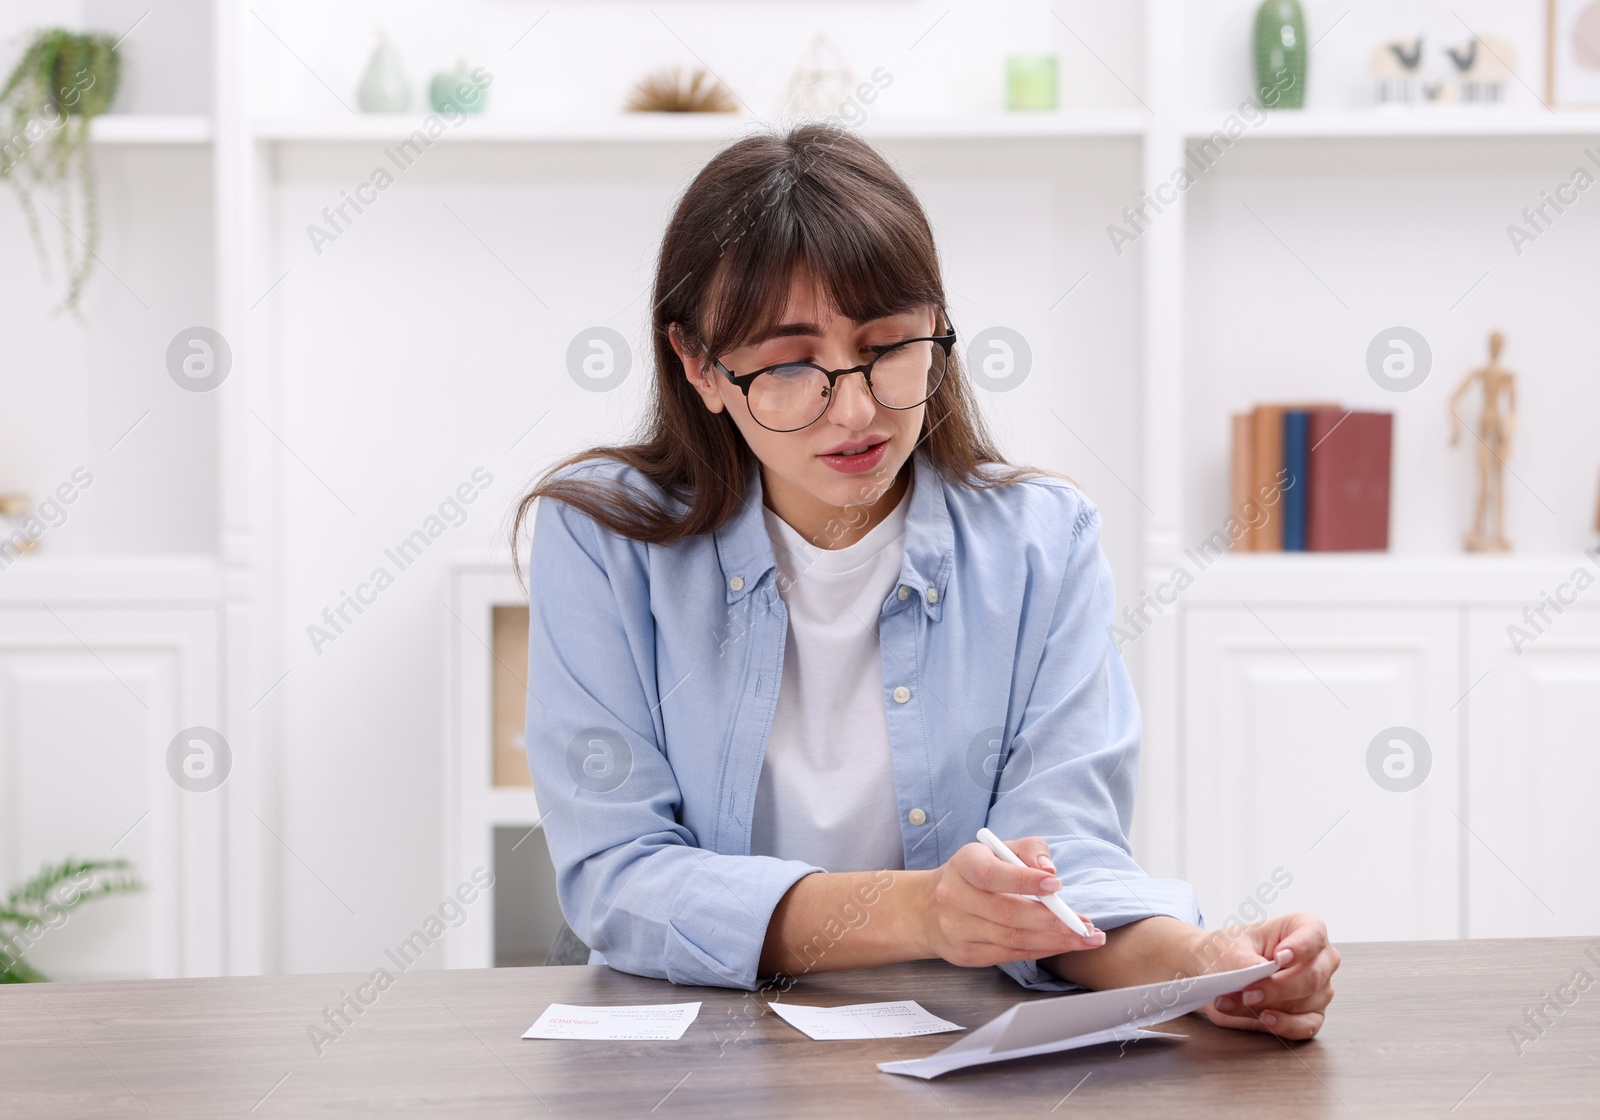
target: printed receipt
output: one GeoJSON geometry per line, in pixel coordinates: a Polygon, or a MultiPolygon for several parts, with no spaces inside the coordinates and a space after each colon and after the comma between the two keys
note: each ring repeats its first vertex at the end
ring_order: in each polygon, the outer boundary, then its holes
{"type": "Polygon", "coordinates": [[[676,1004],[591,1007],[557,1004],[550,1005],[522,1037],[545,1039],[621,1040],[679,1040],[698,1015],[701,1002],[676,1004]]]}
{"type": "Polygon", "coordinates": [[[914,1001],[899,1001],[828,1007],[768,1003],[769,1008],[797,1029],[816,1040],[873,1039],[907,1037],[965,1029],[931,1014],[914,1001]]]}

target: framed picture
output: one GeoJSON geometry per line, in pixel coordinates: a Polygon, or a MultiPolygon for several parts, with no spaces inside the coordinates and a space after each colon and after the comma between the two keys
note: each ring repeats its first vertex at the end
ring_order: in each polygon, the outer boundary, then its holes
{"type": "Polygon", "coordinates": [[[1547,54],[1546,99],[1549,105],[1563,107],[1600,108],[1600,0],[1547,0],[1547,54]]]}

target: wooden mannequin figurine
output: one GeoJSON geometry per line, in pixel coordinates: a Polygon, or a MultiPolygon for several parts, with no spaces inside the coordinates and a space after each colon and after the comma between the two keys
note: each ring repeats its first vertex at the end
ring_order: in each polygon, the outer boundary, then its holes
{"type": "Polygon", "coordinates": [[[1464,538],[1466,551],[1510,551],[1511,545],[1504,535],[1504,494],[1505,456],[1509,454],[1516,415],[1516,376],[1500,366],[1499,359],[1504,340],[1502,332],[1494,331],[1489,338],[1490,360],[1488,365],[1469,374],[1454,392],[1449,403],[1452,422],[1450,444],[1456,446],[1465,423],[1458,410],[1459,403],[1476,382],[1480,382],[1483,401],[1476,432],[1477,441],[1478,494],[1474,525],[1464,538]],[[1492,519],[1494,529],[1491,536],[1489,524],[1492,519]]]}

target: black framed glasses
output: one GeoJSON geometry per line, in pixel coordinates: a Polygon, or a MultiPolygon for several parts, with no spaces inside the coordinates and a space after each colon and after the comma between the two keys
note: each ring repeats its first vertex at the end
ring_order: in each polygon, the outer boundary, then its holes
{"type": "Polygon", "coordinates": [[[880,351],[871,361],[850,368],[829,370],[811,362],[786,362],[737,375],[717,359],[712,364],[744,393],[752,418],[764,427],[775,432],[793,432],[820,420],[834,397],[838,378],[861,372],[872,398],[885,408],[903,410],[916,407],[931,399],[944,378],[956,336],[941,308],[946,330],[941,334],[904,340],[892,345],[868,348],[880,351]]]}

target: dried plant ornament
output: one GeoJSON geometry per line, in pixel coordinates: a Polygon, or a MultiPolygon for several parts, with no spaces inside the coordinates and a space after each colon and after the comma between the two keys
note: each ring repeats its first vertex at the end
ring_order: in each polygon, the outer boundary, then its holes
{"type": "Polygon", "coordinates": [[[670,67],[648,74],[635,85],[624,108],[632,112],[737,112],[738,103],[728,88],[702,67],[686,73],[678,67],[670,67]]]}

